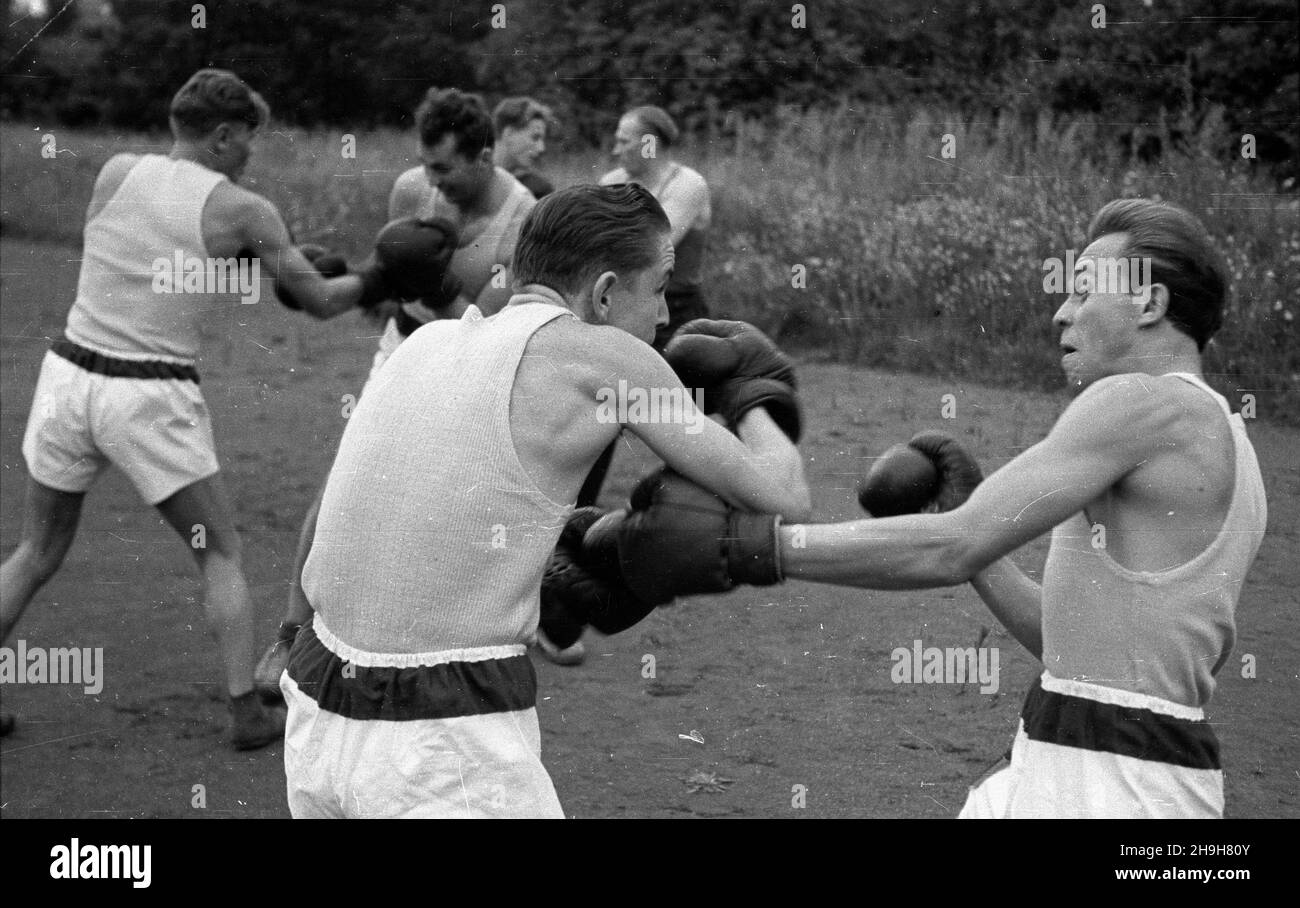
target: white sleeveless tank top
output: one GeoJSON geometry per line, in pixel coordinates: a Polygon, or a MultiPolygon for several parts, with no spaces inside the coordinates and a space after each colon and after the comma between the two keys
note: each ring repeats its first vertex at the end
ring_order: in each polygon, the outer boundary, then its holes
{"type": "MultiPolygon", "coordinates": [[[[474,306],[459,320],[438,320],[415,332],[399,346],[367,389],[350,418],[325,490],[314,540],[302,577],[306,596],[334,635],[347,645],[373,653],[432,652],[523,643],[538,625],[540,580],[572,506],[549,500],[519,460],[511,430],[511,393],[520,359],[533,333],[556,318],[574,316],[566,309],[544,302],[519,302],[518,296],[498,314],[486,319],[474,306]]],[[[513,414],[516,421],[531,419],[528,411],[513,414]]]]}
{"type": "Polygon", "coordinates": [[[193,162],[149,153],[139,160],[101,211],[85,225],[83,256],[76,299],[68,316],[66,334],[70,340],[105,353],[137,358],[152,356],[192,363],[199,353],[201,321],[218,307],[237,303],[234,293],[214,293],[182,287],[183,292],[159,292],[156,276],[163,261],[175,275],[177,262],[204,261],[203,286],[216,286],[208,278],[208,255],[201,233],[201,217],[209,194],[227,177],[193,162]]]}
{"type": "Polygon", "coordinates": [[[1231,503],[1221,530],[1207,548],[1187,563],[1159,572],[1134,571],[1120,565],[1103,549],[1094,548],[1088,519],[1081,512],[1055,528],[1044,572],[1042,622],[1044,667],[1056,678],[1079,680],[1132,691],[1195,707],[1203,706],[1213,695],[1217,670],[1225,663],[1235,640],[1235,609],[1246,574],[1263,539],[1268,514],[1258,461],[1240,415],[1232,413],[1226,400],[1191,373],[1170,373],[1204,390],[1219,403],[1234,440],[1235,480],[1231,503]]]}

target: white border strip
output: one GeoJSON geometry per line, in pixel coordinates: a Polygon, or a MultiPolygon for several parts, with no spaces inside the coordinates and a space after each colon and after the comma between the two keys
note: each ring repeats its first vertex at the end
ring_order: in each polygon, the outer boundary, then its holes
{"type": "Polygon", "coordinates": [[[1195,721],[1204,721],[1203,709],[1188,706],[1148,695],[1074,680],[1058,679],[1045,670],[1041,676],[1043,689],[1053,692],[1118,706],[1143,709],[1180,719],[1195,721]]]}
{"type": "Polygon", "coordinates": [[[330,651],[340,658],[356,665],[373,667],[413,668],[459,662],[477,662],[515,657],[526,653],[526,647],[521,644],[469,648],[434,652],[383,654],[359,650],[340,641],[325,625],[320,615],[316,613],[312,620],[313,629],[320,640],[330,651]]]}

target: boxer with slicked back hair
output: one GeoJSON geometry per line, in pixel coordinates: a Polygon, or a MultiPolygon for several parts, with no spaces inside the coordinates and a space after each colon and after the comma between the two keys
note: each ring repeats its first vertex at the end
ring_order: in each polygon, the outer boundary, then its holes
{"type": "MultiPolygon", "coordinates": [[[[809,493],[798,451],[761,406],[743,414],[736,436],[698,413],[671,368],[648,344],[667,315],[663,293],[674,263],[667,221],[655,198],[638,186],[586,187],[559,190],[538,203],[520,233],[515,291],[505,308],[488,317],[472,306],[460,319],[439,319],[420,329],[397,348],[361,398],[348,422],[325,489],[302,584],[315,615],[294,641],[282,687],[289,706],[285,764],[290,808],[296,817],[559,817],[564,814],[540,757],[536,680],[526,649],[538,625],[542,581],[565,526],[592,516],[574,513],[574,499],[596,456],[623,430],[633,433],[674,468],[738,506],[807,517],[809,493]],[[606,389],[662,389],[699,420],[642,419],[604,407],[606,389]],[[602,250],[602,230],[613,227],[618,239],[602,250]],[[572,242],[591,252],[585,263],[574,260],[572,242]]],[[[590,575],[580,589],[603,603],[619,594],[590,575]]],[[[645,605],[627,599],[626,622],[645,614],[645,605]]]]}

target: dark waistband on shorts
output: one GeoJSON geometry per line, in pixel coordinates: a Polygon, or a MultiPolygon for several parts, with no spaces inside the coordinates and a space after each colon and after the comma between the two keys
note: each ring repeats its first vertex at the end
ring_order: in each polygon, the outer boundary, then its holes
{"type": "Polygon", "coordinates": [[[522,710],[536,706],[536,672],[527,654],[469,662],[453,662],[406,668],[355,665],[334,654],[319,638],[310,623],[301,629],[292,647],[288,673],[302,691],[316,701],[320,708],[350,719],[400,721],[448,718],[522,710]]]}
{"type": "Polygon", "coordinates": [[[1221,768],[1218,738],[1207,722],[1173,717],[1147,709],[1106,703],[1046,690],[1039,677],[1028,692],[1021,714],[1027,738],[1036,741],[1114,754],[1190,768],[1217,770],[1221,768]]]}
{"type": "Polygon", "coordinates": [[[142,379],[175,379],[200,383],[196,369],[192,366],[156,360],[127,360],[109,356],[82,346],[66,338],[61,338],[54,341],[51,348],[52,352],[85,370],[108,377],[142,379]]]}

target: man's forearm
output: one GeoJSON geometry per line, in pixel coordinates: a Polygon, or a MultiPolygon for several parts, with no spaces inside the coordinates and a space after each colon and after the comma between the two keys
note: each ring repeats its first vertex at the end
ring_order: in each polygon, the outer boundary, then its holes
{"type": "Polygon", "coordinates": [[[956,585],[966,581],[975,571],[969,564],[969,530],[961,526],[947,514],[917,514],[878,520],[867,519],[835,524],[785,525],[781,529],[781,552],[783,571],[786,577],[874,589],[917,589],[956,585]]]}
{"type": "Polygon", "coordinates": [[[317,296],[308,299],[303,307],[313,317],[323,320],[329,319],[355,308],[362,295],[362,280],[359,275],[347,274],[333,278],[321,278],[321,291],[317,296]]]}
{"type": "Polygon", "coordinates": [[[791,509],[783,516],[792,520],[804,520],[810,515],[811,503],[801,453],[763,408],[757,406],[742,417],[737,427],[737,435],[762,464],[762,469],[770,476],[776,477],[779,485],[790,492],[799,500],[801,507],[791,509]]]}
{"type": "Polygon", "coordinates": [[[1027,576],[1008,558],[1003,558],[987,567],[971,578],[971,583],[995,617],[1017,641],[1021,643],[1035,658],[1042,660],[1042,587],[1027,576]]]}

